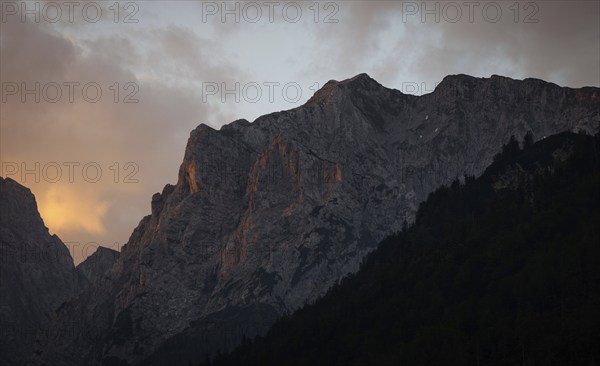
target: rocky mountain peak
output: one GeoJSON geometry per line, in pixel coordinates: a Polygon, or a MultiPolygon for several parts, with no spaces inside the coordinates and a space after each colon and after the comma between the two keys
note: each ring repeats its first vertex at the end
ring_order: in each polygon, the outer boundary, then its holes
{"type": "Polygon", "coordinates": [[[83,282],[74,269],[72,259],[67,248],[56,235],[51,235],[45,226],[37,208],[35,199],[31,191],[12,179],[0,177],[0,329],[0,364],[29,364],[28,360],[32,355],[32,351],[39,341],[47,338],[50,324],[56,316],[55,312],[60,305],[77,293],[83,282]]]}
{"type": "Polygon", "coordinates": [[[338,82],[338,84],[345,85],[353,88],[357,88],[372,89],[382,87],[382,85],[365,73],[361,73],[351,78],[338,82]]]}
{"type": "Polygon", "coordinates": [[[363,94],[376,92],[380,89],[385,88],[375,80],[365,73],[361,73],[351,78],[340,81],[332,80],[329,81],[314,94],[306,104],[316,103],[329,104],[339,102],[343,97],[344,93],[350,92],[363,94]]]}
{"type": "Polygon", "coordinates": [[[483,78],[479,78],[464,74],[451,74],[453,75],[448,75],[443,78],[441,82],[437,86],[437,88],[442,89],[451,88],[456,87],[460,85],[470,85],[477,82],[478,80],[481,81],[486,80],[483,78]]]}
{"type": "Polygon", "coordinates": [[[99,246],[94,253],[87,258],[76,267],[90,283],[94,282],[101,278],[114,264],[117,260],[119,256],[120,252],[105,247],[99,246]]]}

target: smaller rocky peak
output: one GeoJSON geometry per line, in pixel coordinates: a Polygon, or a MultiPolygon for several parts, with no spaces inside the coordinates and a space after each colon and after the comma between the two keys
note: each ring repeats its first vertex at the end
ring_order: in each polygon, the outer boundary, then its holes
{"type": "Polygon", "coordinates": [[[232,138],[235,137],[240,136],[242,132],[241,131],[246,128],[252,125],[248,120],[244,119],[240,119],[224,125],[220,128],[219,132],[224,136],[232,138]]]}
{"type": "Polygon", "coordinates": [[[245,127],[249,127],[251,124],[248,120],[244,119],[239,119],[224,125],[220,128],[220,131],[228,130],[233,129],[237,130],[245,127]]]}
{"type": "Polygon", "coordinates": [[[457,74],[453,75],[449,75],[443,78],[443,79],[436,87],[434,92],[439,93],[446,93],[450,91],[464,90],[464,89],[473,87],[477,82],[482,82],[486,80],[485,78],[479,78],[464,74],[457,74]]]}
{"type": "MultiPolygon", "coordinates": [[[[201,122],[190,134],[186,147],[183,160],[179,170],[178,186],[185,186],[187,191],[190,193],[194,193],[199,191],[197,183],[197,173],[199,173],[197,165],[198,154],[202,151],[210,151],[217,142],[217,136],[220,132],[209,126],[201,122]]],[[[155,195],[152,200],[158,200],[161,198],[155,195]]]]}
{"type": "Polygon", "coordinates": [[[318,90],[315,93],[308,101],[306,104],[329,104],[335,102],[338,90],[339,82],[334,80],[330,80],[318,90]]]}
{"type": "Polygon", "coordinates": [[[354,88],[377,88],[382,87],[382,85],[365,73],[361,73],[351,78],[341,81],[340,84],[347,85],[354,88]]]}
{"type": "Polygon", "coordinates": [[[205,123],[200,123],[195,129],[190,132],[190,136],[186,148],[186,154],[191,150],[197,147],[201,142],[205,141],[218,132],[218,131],[213,128],[205,123]]]}
{"type": "Polygon", "coordinates": [[[105,247],[99,246],[96,251],[77,266],[76,269],[91,283],[95,282],[101,278],[113,265],[118,259],[120,254],[119,252],[105,247]]]}
{"type": "Polygon", "coordinates": [[[456,94],[464,96],[472,94],[481,96],[483,91],[488,89],[500,91],[510,94],[519,94],[517,93],[531,94],[534,92],[539,93],[543,90],[549,90],[551,89],[558,90],[562,89],[557,85],[543,80],[532,78],[526,78],[522,80],[493,74],[488,78],[480,78],[462,74],[446,76],[437,87],[435,92],[442,95],[456,94]]]}
{"type": "Polygon", "coordinates": [[[152,197],[151,203],[152,215],[157,217],[161,212],[167,199],[171,193],[175,190],[175,186],[171,185],[172,184],[167,184],[163,189],[162,193],[155,193],[152,197]]]}
{"type": "Polygon", "coordinates": [[[317,103],[323,103],[327,104],[339,102],[347,92],[366,94],[376,92],[385,88],[375,80],[365,73],[361,73],[351,78],[340,81],[332,80],[329,81],[314,94],[306,104],[317,103]]]}
{"type": "Polygon", "coordinates": [[[497,96],[498,94],[507,95],[515,95],[523,86],[525,82],[507,77],[496,75],[486,78],[476,77],[463,74],[448,75],[437,86],[433,94],[441,100],[446,100],[451,101],[456,98],[467,99],[483,99],[497,96]]]}

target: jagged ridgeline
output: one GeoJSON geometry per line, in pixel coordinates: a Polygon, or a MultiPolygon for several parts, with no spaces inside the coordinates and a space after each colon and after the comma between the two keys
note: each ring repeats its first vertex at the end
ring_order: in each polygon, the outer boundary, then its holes
{"type": "Polygon", "coordinates": [[[249,341],[230,354],[206,361],[204,365],[570,365],[592,365],[599,361],[600,319],[597,315],[600,302],[600,134],[593,137],[565,133],[547,138],[521,151],[515,139],[507,145],[480,179],[469,178],[438,189],[420,206],[415,224],[382,241],[377,250],[367,256],[358,273],[345,278],[312,306],[306,306],[289,317],[278,321],[265,337],[249,341]]]}
{"type": "MultiPolygon", "coordinates": [[[[15,347],[14,360],[32,359],[30,363],[42,365],[161,364],[201,362],[207,354],[230,351],[245,338],[265,333],[277,318],[292,312],[324,295],[335,282],[358,270],[362,260],[383,238],[402,229],[404,221],[413,223],[419,204],[436,188],[466,174],[478,177],[492,161],[513,134],[520,142],[529,130],[537,140],[564,131],[596,131],[600,122],[600,93],[598,88],[565,88],[536,79],[516,80],[503,77],[477,78],[464,75],[447,76],[433,93],[418,97],[385,87],[363,73],[349,80],[327,82],[305,105],[289,110],[262,116],[252,123],[240,119],[217,130],[202,124],[191,132],[175,186],[170,184],[151,198],[152,215],[142,218],[119,255],[101,253],[78,271],[92,280],[56,310],[53,302],[43,311],[54,310],[43,328],[53,330],[31,347],[15,347]]],[[[29,286],[20,291],[34,293],[29,286]]]]}

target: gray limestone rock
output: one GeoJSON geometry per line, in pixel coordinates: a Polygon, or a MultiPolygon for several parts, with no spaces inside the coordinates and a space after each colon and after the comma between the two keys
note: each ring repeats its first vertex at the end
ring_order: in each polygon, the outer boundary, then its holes
{"type": "Polygon", "coordinates": [[[106,363],[159,364],[165,360],[202,360],[205,354],[234,347],[242,338],[264,332],[276,318],[315,300],[340,278],[358,269],[361,261],[386,235],[401,229],[403,222],[413,220],[418,206],[432,190],[466,174],[479,176],[512,134],[521,139],[530,129],[537,139],[567,130],[596,130],[600,121],[600,90],[596,88],[569,89],[536,79],[514,80],[505,77],[477,78],[464,75],[447,76],[433,93],[418,97],[383,87],[364,73],[348,80],[327,82],[306,104],[298,108],[262,116],[252,123],[241,119],[216,130],[202,124],[191,132],[176,186],[168,185],[152,198],[152,214],[142,219],[113,267],[84,293],[61,308],[57,332],[38,359],[56,365],[90,365],[106,363]]]}

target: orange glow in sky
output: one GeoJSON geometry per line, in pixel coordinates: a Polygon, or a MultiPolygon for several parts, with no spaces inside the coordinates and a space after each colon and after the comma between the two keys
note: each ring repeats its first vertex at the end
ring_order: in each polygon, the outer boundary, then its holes
{"type": "Polygon", "coordinates": [[[101,201],[92,197],[81,198],[81,192],[74,191],[73,187],[66,187],[59,185],[52,185],[38,200],[39,211],[46,225],[51,231],[59,235],[73,231],[83,231],[93,234],[106,234],[106,229],[103,223],[103,219],[110,205],[108,202],[101,201]]]}

